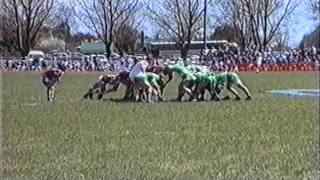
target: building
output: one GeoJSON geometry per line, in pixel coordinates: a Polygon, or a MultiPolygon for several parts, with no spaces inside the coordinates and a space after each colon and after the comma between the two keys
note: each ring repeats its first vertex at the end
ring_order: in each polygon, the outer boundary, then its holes
{"type": "MultiPolygon", "coordinates": [[[[158,51],[158,53],[162,56],[172,56],[179,57],[181,54],[180,50],[175,42],[165,41],[151,41],[145,43],[145,47],[150,50],[154,51],[158,51]]],[[[200,54],[200,53],[203,48],[203,41],[192,41],[190,46],[189,55],[196,55],[200,54]]],[[[222,46],[228,43],[228,41],[222,40],[220,41],[207,41],[207,48],[211,49],[212,48],[217,48],[222,46]]]]}
{"type": "Polygon", "coordinates": [[[81,53],[86,55],[97,54],[102,54],[106,53],[106,48],[104,44],[105,43],[99,42],[83,42],[80,47],[80,51],[81,53]]]}

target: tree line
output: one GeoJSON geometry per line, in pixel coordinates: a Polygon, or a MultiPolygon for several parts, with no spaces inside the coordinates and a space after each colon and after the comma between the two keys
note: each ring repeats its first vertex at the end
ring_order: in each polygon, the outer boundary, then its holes
{"type": "Polygon", "coordinates": [[[157,37],[175,42],[177,46],[181,51],[181,57],[187,57],[191,41],[197,39],[203,33],[204,22],[206,22],[208,29],[215,29],[215,33],[210,36],[211,39],[225,39],[238,43],[241,48],[253,47],[262,51],[275,44],[282,48],[288,40],[288,27],[298,6],[305,2],[309,9],[310,16],[319,17],[319,0],[311,0],[306,2],[301,0],[198,0],[155,0],[151,2],[147,0],[74,0],[67,1],[59,0],[2,0],[0,10],[1,26],[0,51],[19,52],[21,56],[26,56],[32,48],[44,44],[48,37],[52,38],[50,42],[55,42],[65,51],[81,43],[84,38],[97,39],[104,43],[109,57],[111,53],[112,44],[120,52],[128,52],[133,51],[136,43],[140,36],[140,32],[146,29],[154,32],[157,37]],[[91,33],[86,34],[80,33],[82,27],[91,33]],[[204,17],[205,7],[209,11],[208,16],[204,17]],[[203,21],[205,17],[209,21],[203,21]]]}

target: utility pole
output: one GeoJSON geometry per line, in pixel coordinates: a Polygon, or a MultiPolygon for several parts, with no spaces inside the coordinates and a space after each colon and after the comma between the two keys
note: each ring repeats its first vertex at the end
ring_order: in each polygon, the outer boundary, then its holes
{"type": "Polygon", "coordinates": [[[207,47],[207,37],[206,39],[207,35],[207,0],[204,0],[204,28],[203,26],[204,30],[203,35],[204,47],[202,48],[206,49],[207,47]]]}
{"type": "Polygon", "coordinates": [[[204,18],[203,33],[203,45],[201,58],[203,61],[204,57],[204,53],[207,48],[207,0],[204,0],[204,10],[203,8],[204,14],[204,18]]]}

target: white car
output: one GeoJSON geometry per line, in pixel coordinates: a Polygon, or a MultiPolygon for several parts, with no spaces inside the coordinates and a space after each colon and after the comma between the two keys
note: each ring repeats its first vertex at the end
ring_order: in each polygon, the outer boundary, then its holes
{"type": "Polygon", "coordinates": [[[41,51],[31,50],[28,55],[27,57],[29,58],[27,59],[31,61],[35,58],[39,58],[40,62],[41,61],[45,58],[45,56],[44,52],[41,51]]]}

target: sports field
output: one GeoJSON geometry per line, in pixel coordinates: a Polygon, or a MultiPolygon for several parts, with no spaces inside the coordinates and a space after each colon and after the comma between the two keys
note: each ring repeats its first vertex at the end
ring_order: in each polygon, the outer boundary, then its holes
{"type": "MultiPolygon", "coordinates": [[[[112,102],[107,99],[122,97],[123,91],[105,96],[106,102],[80,101],[83,94],[96,78],[98,74],[66,74],[58,87],[56,103],[46,103],[45,88],[40,84],[40,76],[36,74],[20,73],[2,73],[2,141],[4,147],[2,154],[3,179],[23,179],[60,180],[71,179],[78,180],[123,179],[127,180],[188,179],[219,179],[223,180],[240,179],[286,179],[290,180],[301,179],[316,179],[316,162],[317,99],[295,98],[272,96],[264,92],[269,90],[294,89],[315,89],[317,77],[311,73],[297,73],[239,74],[244,83],[251,89],[254,101],[200,102],[185,103],[165,102],[157,104],[129,103],[112,102]]],[[[165,100],[175,99],[178,79],[166,89],[165,100]]]]}

